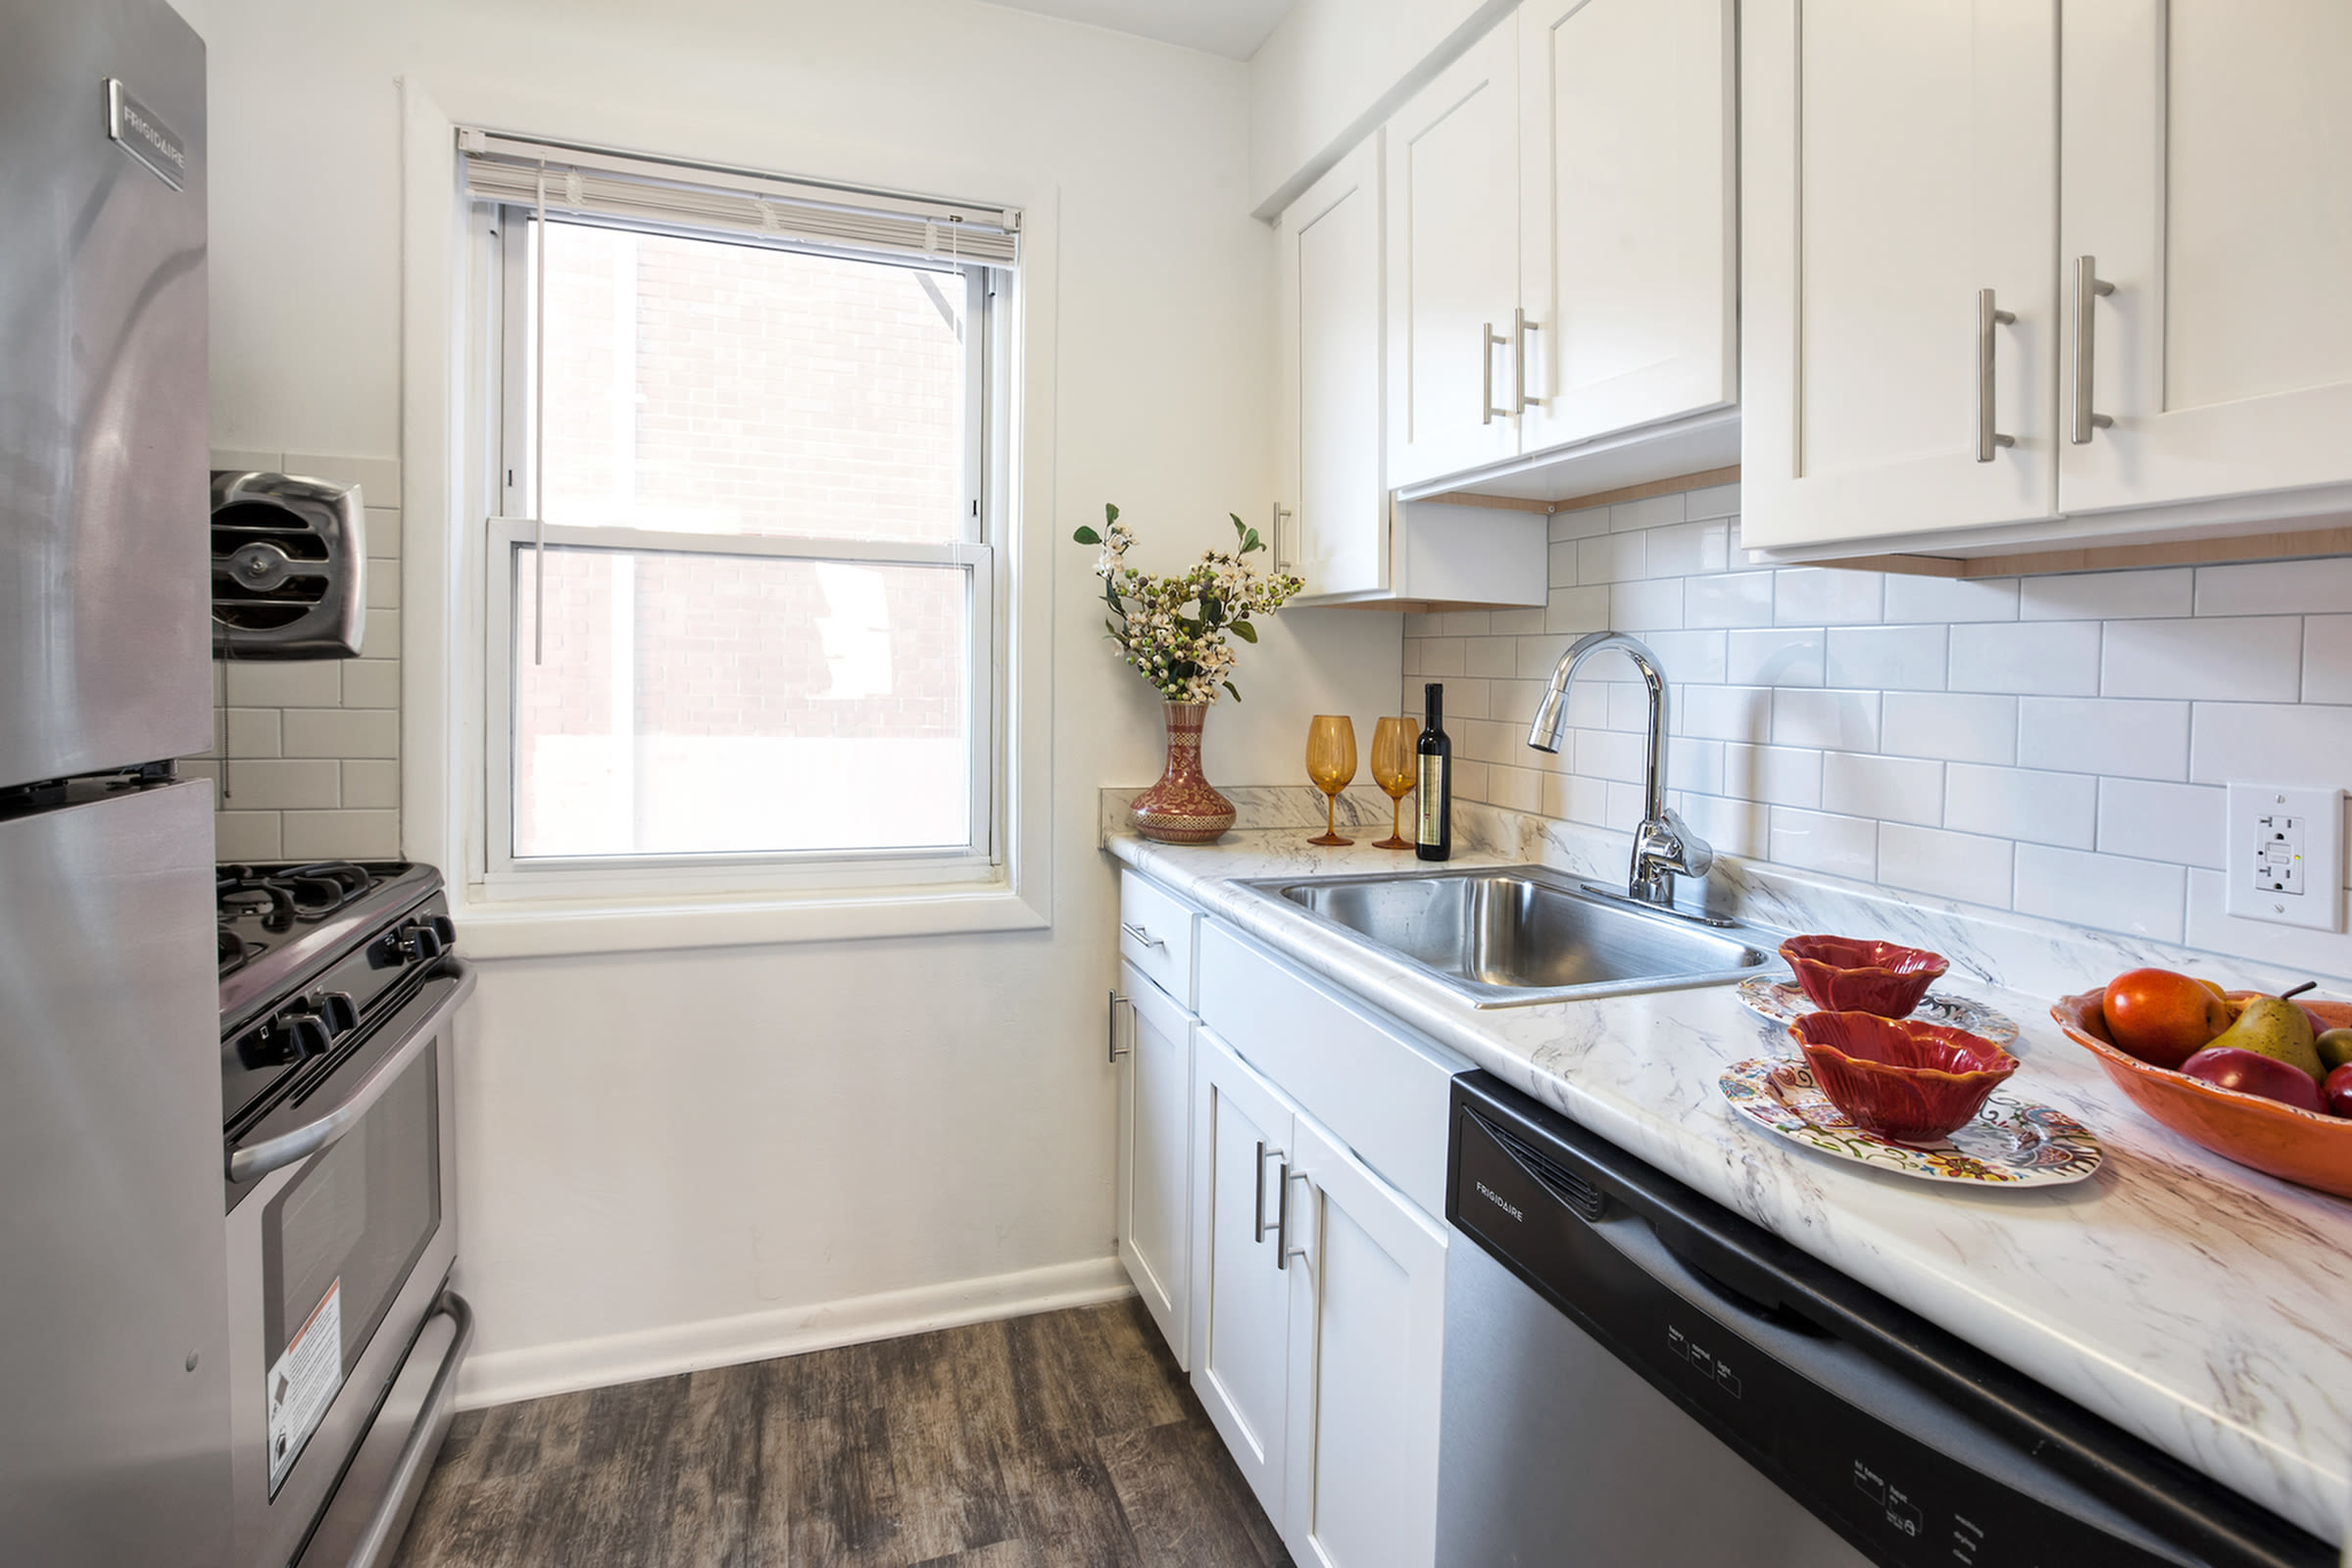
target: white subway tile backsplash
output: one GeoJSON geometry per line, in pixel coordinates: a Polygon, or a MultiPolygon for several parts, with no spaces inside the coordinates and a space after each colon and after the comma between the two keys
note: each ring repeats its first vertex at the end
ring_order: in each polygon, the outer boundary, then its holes
{"type": "Polygon", "coordinates": [[[1952,691],[2059,695],[2096,695],[2100,690],[2101,623],[2093,621],[1957,624],[1951,628],[1947,682],[1952,691]]]}
{"type": "Polygon", "coordinates": [[[1838,626],[1827,629],[1827,683],[1834,686],[1878,688],[1884,690],[1941,690],[1946,683],[1948,628],[1940,625],[1902,625],[1898,626],[1838,626]]]}
{"type": "Polygon", "coordinates": [[[365,569],[366,603],[369,610],[400,608],[401,567],[398,560],[371,558],[367,561],[365,569]]]}
{"type": "Polygon", "coordinates": [[[2019,612],[2019,586],[2016,578],[1960,579],[1890,573],[1886,578],[1884,618],[1890,623],[1926,622],[1952,623],[2017,619],[2019,612]]]}
{"type": "Polygon", "coordinates": [[[1645,556],[1643,535],[1638,533],[1601,535],[1581,540],[1577,543],[1578,559],[1576,581],[1582,584],[1609,583],[1640,578],[1643,574],[1645,556]]]}
{"type": "Polygon", "coordinates": [[[2017,759],[2018,698],[2006,696],[1886,692],[1882,700],[1881,750],[1892,755],[1983,763],[2011,763],[2017,759]]]}
{"type": "Polygon", "coordinates": [[[1491,611],[1446,611],[1441,617],[1441,635],[1468,638],[1488,636],[1491,629],[1491,611]]]}
{"type": "Polygon", "coordinates": [[[1587,538],[1608,531],[1608,509],[1605,505],[1553,514],[1549,516],[1547,534],[1549,540],[1554,542],[1587,538]]]}
{"type": "Polygon", "coordinates": [[[1726,743],[1724,750],[1724,788],[1726,793],[1771,805],[1809,808],[1819,807],[1821,797],[1822,754],[1812,750],[1726,743]]]}
{"type": "Polygon", "coordinates": [[[397,711],[378,710],[289,710],[285,714],[284,750],[288,758],[367,758],[389,759],[398,757],[399,716],[397,711]]]}
{"type": "Polygon", "coordinates": [[[1770,736],[1775,692],[1764,686],[1696,686],[1686,687],[1676,693],[1679,732],[1690,736],[1762,744],[1770,736]]]}
{"type": "Polygon", "coordinates": [[[1774,571],[1746,571],[1691,577],[1685,581],[1685,625],[1691,627],[1761,627],[1773,624],[1774,571]]]}
{"type": "Polygon", "coordinates": [[[229,708],[221,710],[225,719],[225,755],[232,758],[273,758],[282,755],[281,710],[229,708]]]}
{"type": "MultiPolygon", "coordinates": [[[[1596,661],[1571,692],[1564,754],[1545,758],[1524,748],[1524,731],[1556,660],[1574,636],[1611,624],[1650,641],[1673,681],[1669,799],[1721,851],[1879,882],[1891,888],[2245,953],[2312,949],[2312,966],[2352,973],[2352,938],[2243,927],[2219,913],[2220,784],[2230,779],[2324,784],[2352,780],[2352,559],[2247,567],[2187,567],[1970,580],[1772,565],[1739,548],[1737,485],[1554,515],[1556,582],[1545,609],[1406,620],[1407,668],[1450,670],[1458,727],[1457,793],[1625,831],[1640,818],[1645,697],[1621,660],[1596,661]]],[[[343,759],[342,815],[398,800],[396,763],[343,759]]],[[[365,676],[345,676],[344,706],[373,696],[365,676]]]]}
{"type": "Polygon", "coordinates": [[[282,851],[287,858],[307,859],[333,857],[385,858],[399,855],[399,812],[388,810],[290,810],[284,813],[282,851]]]}
{"type": "Polygon", "coordinates": [[[1763,629],[1735,629],[1727,632],[1727,679],[1734,683],[1788,687],[1823,685],[1825,668],[1825,631],[1818,629],[1767,628],[1763,629]]]}
{"type": "Polygon", "coordinates": [[[2352,936],[2341,933],[2291,927],[2228,914],[2224,873],[2205,869],[2189,869],[2186,942],[2195,948],[2337,975],[2352,973],[2352,936]]]}
{"type": "Polygon", "coordinates": [[[283,471],[339,485],[360,485],[364,504],[370,509],[398,509],[401,503],[398,460],[390,458],[304,454],[290,452],[284,455],[283,471]]]}
{"type": "Polygon", "coordinates": [[[1675,629],[1683,626],[1683,580],[1672,578],[1614,583],[1610,591],[1610,623],[1613,628],[1639,632],[1659,629],[1675,629]]]}
{"type": "Polygon", "coordinates": [[[249,662],[232,660],[223,662],[226,700],[231,707],[258,708],[335,707],[341,702],[341,661],[249,662]]]}
{"type": "Polygon", "coordinates": [[[2127,932],[2168,942],[2183,940],[2186,867],[2031,844],[2017,846],[2014,907],[2023,912],[2127,932]]]}
{"type": "Polygon", "coordinates": [[[2102,693],[2120,697],[2210,699],[2224,701],[2295,702],[2300,695],[2302,679],[2301,620],[2292,616],[2249,616],[2120,622],[2107,627],[2102,693]]]}
{"type": "Polygon", "coordinates": [[[344,662],[342,706],[348,709],[397,709],[400,703],[400,667],[397,662],[357,660],[344,662]]]}
{"type": "Polygon", "coordinates": [[[2352,704],[2352,614],[2313,615],[2304,621],[2301,700],[2306,703],[2352,704]]]}
{"type": "Polygon", "coordinates": [[[296,808],[333,808],[340,805],[340,765],[332,759],[231,759],[222,763],[216,797],[223,808],[242,811],[272,810],[296,808]]]}
{"type": "Polygon", "coordinates": [[[2012,898],[2014,845],[2007,840],[1975,836],[1897,822],[1882,822],[1879,840],[1878,879],[1886,885],[1995,907],[2008,907],[2012,898]]]}
{"type": "Polygon", "coordinates": [[[399,806],[399,763],[393,760],[354,760],[341,762],[341,805],[347,808],[395,808],[399,806]]]}
{"type": "Polygon", "coordinates": [[[1775,573],[1775,619],[1777,624],[1798,626],[1877,622],[1882,618],[1883,587],[1881,573],[1830,568],[1783,568],[1775,573]]]}
{"type": "Polygon", "coordinates": [[[1686,491],[1617,503],[1610,507],[1610,526],[1612,531],[1647,530],[1685,521],[1688,516],[1686,491]]]}
{"type": "Polygon", "coordinates": [[[1873,820],[1774,806],[1770,815],[1769,858],[1781,863],[1868,881],[1876,877],[1879,823],[1873,820]]]}
{"type": "Polygon", "coordinates": [[[279,859],[282,856],[281,813],[274,810],[221,809],[215,814],[217,858],[223,861],[255,861],[279,859]]]}
{"type": "Polygon", "coordinates": [[[2090,776],[1955,762],[1946,769],[1943,825],[1956,831],[2089,850],[2095,845],[2098,780],[2090,776]]]}
{"type": "Polygon", "coordinates": [[[365,508],[363,517],[364,542],[368,558],[396,558],[402,554],[403,512],[399,509],[372,504],[372,497],[368,497],[370,504],[365,508]]]}
{"type": "Polygon", "coordinates": [[[2096,848],[2101,853],[2213,868],[2223,868],[2226,791],[2219,787],[2114,778],[2100,780],[2096,848]]]}
{"type": "Polygon", "coordinates": [[[1790,689],[1778,692],[1774,698],[1772,739],[1775,744],[1867,753],[1878,751],[1881,695],[1874,691],[1824,689],[1790,689]]]}
{"type": "Polygon", "coordinates": [[[2269,615],[2329,612],[2352,605],[2352,556],[2324,559],[2197,567],[2194,609],[2196,615],[2269,615]]]}
{"type": "Polygon", "coordinates": [[[1913,759],[1858,755],[1835,750],[1824,755],[1821,805],[1825,810],[1886,821],[1936,826],[1942,819],[1944,766],[1942,762],[1913,759]]]}
{"type": "Polygon", "coordinates": [[[2153,779],[2180,780],[2187,776],[2190,707],[2189,703],[2110,699],[2060,699],[2030,697],[2021,699],[2017,761],[2024,766],[2153,779]]]}
{"type": "Polygon", "coordinates": [[[2193,569],[2180,568],[2061,574],[2022,578],[2019,582],[2020,614],[2023,619],[2116,619],[2187,616],[2192,611],[2193,569]]]}
{"type": "Polygon", "coordinates": [[[2200,702],[2193,707],[2188,779],[2201,783],[2252,782],[2298,785],[2340,786],[2352,778],[2352,708],[2318,705],[2278,705],[2200,702]]]}
{"type": "Polygon", "coordinates": [[[398,659],[400,652],[400,611],[375,611],[367,616],[361,648],[361,657],[371,660],[398,659]]]}

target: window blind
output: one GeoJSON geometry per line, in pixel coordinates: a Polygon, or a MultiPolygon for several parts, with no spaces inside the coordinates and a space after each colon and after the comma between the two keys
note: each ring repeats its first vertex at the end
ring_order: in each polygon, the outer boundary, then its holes
{"type": "Polygon", "coordinates": [[[542,197],[550,215],[608,219],[710,232],[734,233],[895,257],[939,258],[1011,268],[1018,258],[1019,210],[868,191],[513,137],[466,126],[457,132],[466,193],[475,200],[537,207],[542,197]]]}

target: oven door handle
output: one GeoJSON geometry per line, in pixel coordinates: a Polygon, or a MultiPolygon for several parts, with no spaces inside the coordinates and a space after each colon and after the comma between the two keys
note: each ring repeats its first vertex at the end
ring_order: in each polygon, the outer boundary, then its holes
{"type": "MultiPolygon", "coordinates": [[[[318,1114],[296,1128],[233,1149],[227,1155],[226,1172],[229,1182],[245,1185],[334,1143],[359,1122],[404,1071],[432,1045],[444,1024],[473,991],[476,977],[472,967],[452,956],[440,960],[449,987],[396,1046],[323,1106],[318,1114]]],[[[413,1009],[423,1000],[421,996],[408,1005],[413,1009]]]]}

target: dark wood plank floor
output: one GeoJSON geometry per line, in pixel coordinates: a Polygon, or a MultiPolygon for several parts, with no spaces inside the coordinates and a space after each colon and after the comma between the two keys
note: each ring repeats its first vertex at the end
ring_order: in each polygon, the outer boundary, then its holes
{"type": "Polygon", "coordinates": [[[883,1568],[1040,1568],[1059,1564],[1286,1568],[1291,1561],[1140,1302],[1125,1300],[503,1406],[458,1417],[404,1544],[399,1568],[764,1568],[808,1564],[883,1568]]]}

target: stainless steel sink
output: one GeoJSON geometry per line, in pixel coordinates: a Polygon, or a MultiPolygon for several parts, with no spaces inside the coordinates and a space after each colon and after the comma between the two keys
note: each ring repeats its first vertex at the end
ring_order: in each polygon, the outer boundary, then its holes
{"type": "Polygon", "coordinates": [[[1266,879],[1244,884],[1259,894],[1289,901],[1344,938],[1417,966],[1483,1008],[1731,982],[1777,960],[1747,939],[1762,934],[1652,910],[1536,865],[1330,877],[1266,879]]]}

